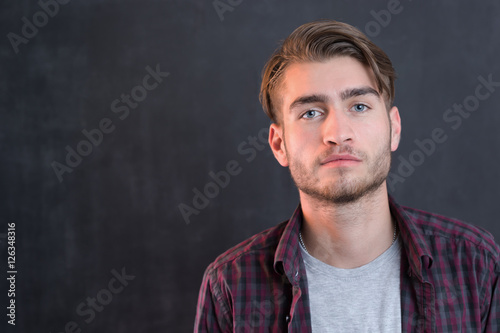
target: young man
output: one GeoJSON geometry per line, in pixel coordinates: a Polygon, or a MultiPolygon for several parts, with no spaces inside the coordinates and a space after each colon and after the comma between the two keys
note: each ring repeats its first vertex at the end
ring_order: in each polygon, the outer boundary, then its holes
{"type": "Polygon", "coordinates": [[[459,221],[398,205],[387,193],[386,178],[390,169],[391,153],[399,146],[401,123],[398,109],[394,105],[394,69],[386,54],[352,26],[334,21],[318,21],[303,25],[293,32],[271,58],[264,69],[260,100],[271,121],[269,143],[278,162],[289,169],[300,195],[300,204],[289,220],[256,235],[222,254],[206,270],[200,291],[195,326],[197,332],[500,332],[500,273],[499,248],[489,233],[459,221]]]}

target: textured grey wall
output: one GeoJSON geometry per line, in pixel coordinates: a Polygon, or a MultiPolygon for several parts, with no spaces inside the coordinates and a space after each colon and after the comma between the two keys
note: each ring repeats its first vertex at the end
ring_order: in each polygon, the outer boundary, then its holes
{"type": "Polygon", "coordinates": [[[260,71],[279,41],[301,24],[319,18],[339,19],[361,28],[390,55],[398,74],[395,98],[403,119],[403,141],[395,155],[390,183],[393,195],[403,204],[459,218],[488,229],[500,240],[500,226],[497,221],[500,105],[500,4],[496,1],[307,1],[178,0],[174,1],[76,1],[62,0],[22,1],[6,0],[0,5],[1,105],[1,242],[0,307],[7,306],[7,223],[16,223],[16,327],[1,321],[7,332],[60,332],[80,329],[84,332],[180,332],[192,330],[197,294],[204,268],[221,252],[240,241],[289,217],[299,198],[286,170],[280,167],[262,141],[269,123],[258,102],[260,71]],[[213,196],[205,201],[196,194],[198,190],[213,196]],[[432,144],[433,133],[446,138],[432,144]],[[191,211],[184,217],[179,208],[191,211]],[[229,177],[220,176],[225,169],[229,177]]]}

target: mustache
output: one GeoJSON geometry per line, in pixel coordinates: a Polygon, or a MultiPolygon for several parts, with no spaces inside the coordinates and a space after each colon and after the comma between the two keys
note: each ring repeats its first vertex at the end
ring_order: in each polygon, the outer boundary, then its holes
{"type": "Polygon", "coordinates": [[[365,160],[366,156],[366,154],[360,151],[358,151],[354,150],[351,146],[347,145],[344,145],[335,147],[329,149],[321,154],[315,161],[319,164],[327,158],[332,155],[337,155],[346,154],[351,155],[361,160],[365,160]]]}

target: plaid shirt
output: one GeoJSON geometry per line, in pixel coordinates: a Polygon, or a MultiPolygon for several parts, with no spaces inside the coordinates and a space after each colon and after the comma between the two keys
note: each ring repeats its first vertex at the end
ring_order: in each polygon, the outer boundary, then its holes
{"type": "MultiPolygon", "coordinates": [[[[489,233],[479,228],[445,217],[401,206],[389,198],[391,213],[397,221],[402,243],[401,262],[401,308],[403,332],[500,332],[500,271],[499,248],[489,233]]],[[[194,331],[201,332],[311,332],[311,322],[307,278],[298,240],[298,235],[302,222],[302,212],[299,204],[291,219],[256,235],[220,255],[206,270],[200,290],[194,331]]]]}

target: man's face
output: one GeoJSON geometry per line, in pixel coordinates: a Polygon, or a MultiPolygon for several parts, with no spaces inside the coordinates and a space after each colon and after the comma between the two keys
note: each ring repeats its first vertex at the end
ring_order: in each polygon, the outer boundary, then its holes
{"type": "Polygon", "coordinates": [[[282,166],[288,166],[299,191],[321,201],[340,203],[352,202],[384,185],[390,166],[391,151],[395,151],[399,143],[401,125],[398,110],[394,106],[388,113],[383,96],[379,94],[372,71],[367,67],[351,57],[337,57],[323,62],[294,63],[290,65],[285,71],[281,87],[278,93],[280,99],[281,124],[271,124],[269,142],[276,157],[282,166]]]}

